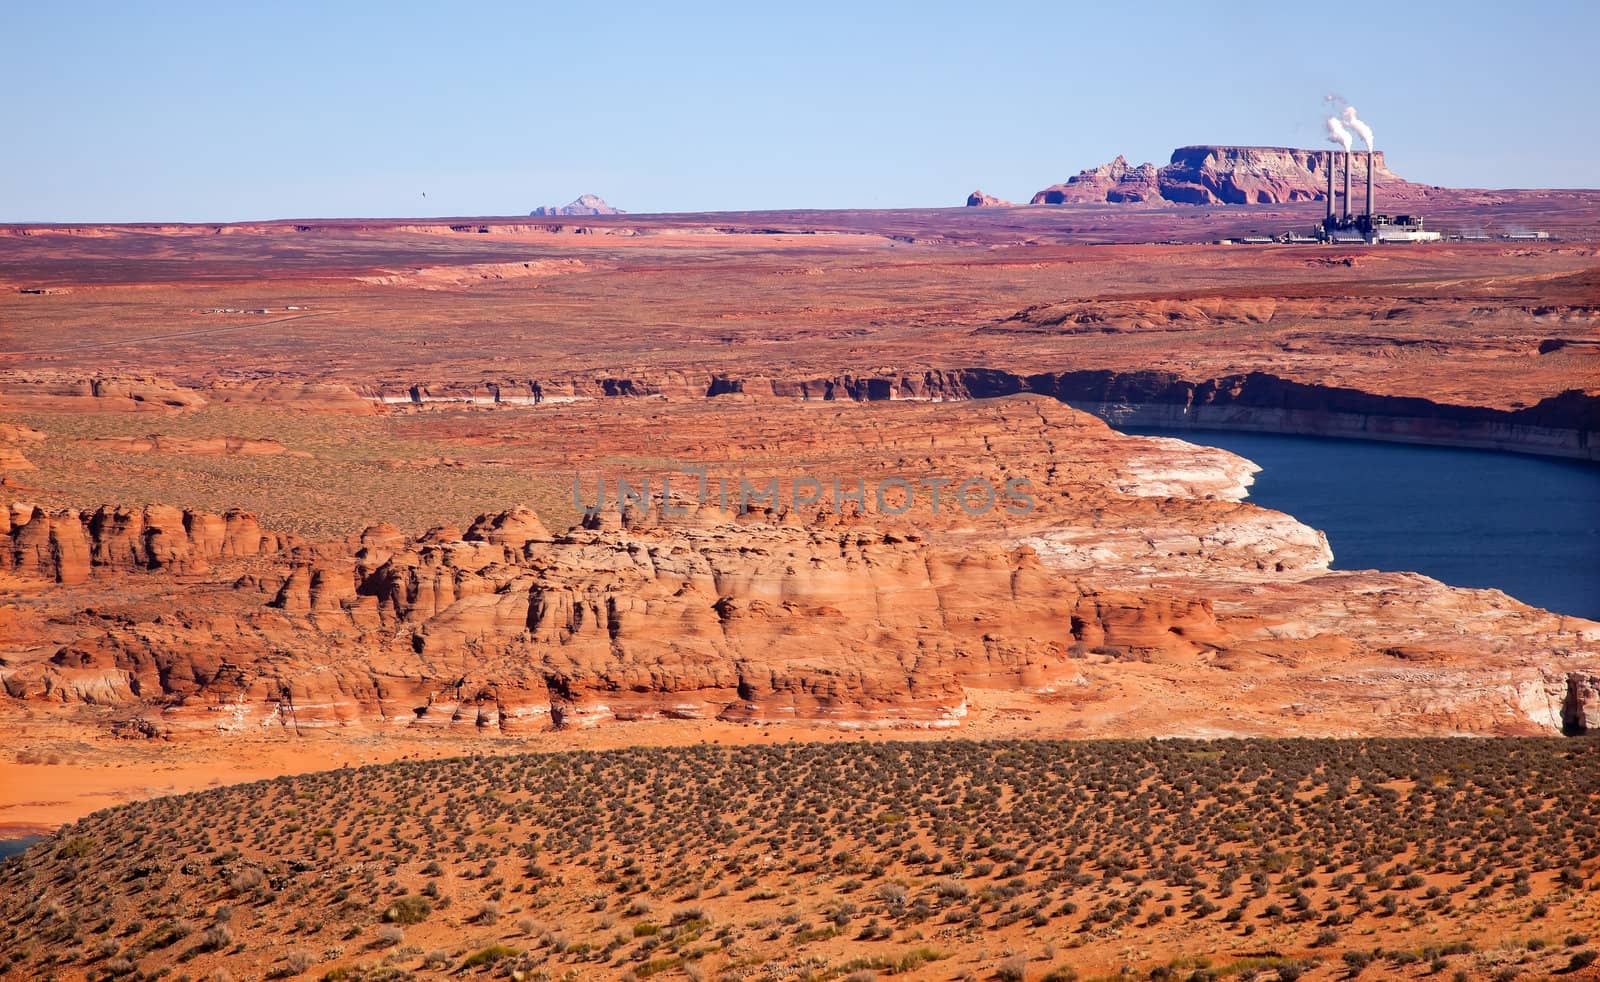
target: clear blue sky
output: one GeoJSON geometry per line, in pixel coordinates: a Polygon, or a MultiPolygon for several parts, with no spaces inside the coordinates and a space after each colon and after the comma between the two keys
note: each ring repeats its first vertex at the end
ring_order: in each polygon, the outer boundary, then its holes
{"type": "Polygon", "coordinates": [[[1337,91],[1358,106],[1400,174],[1435,184],[1500,187],[1600,185],[1595,64],[1600,2],[1438,3],[933,3],[476,3],[459,8],[397,3],[79,3],[20,0],[0,7],[0,97],[6,124],[0,151],[0,221],[227,220],[296,217],[515,214],[591,191],[630,211],[956,205],[974,188],[1016,199],[1117,154],[1163,163],[1174,146],[1208,142],[1322,146],[1322,96],[1337,91]]]}

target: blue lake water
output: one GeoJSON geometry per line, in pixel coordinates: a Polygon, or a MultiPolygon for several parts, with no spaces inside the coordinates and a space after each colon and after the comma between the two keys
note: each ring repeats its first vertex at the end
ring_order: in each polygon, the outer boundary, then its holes
{"type": "Polygon", "coordinates": [[[35,843],[43,840],[43,836],[28,836],[14,839],[0,839],[0,861],[19,854],[35,843]]]}
{"type": "Polygon", "coordinates": [[[1251,502],[1287,513],[1327,533],[1334,555],[1333,569],[1413,570],[1455,586],[1497,588],[1533,606],[1600,620],[1600,465],[1499,452],[1248,432],[1127,428],[1130,433],[1176,437],[1229,450],[1262,466],[1248,495],[1251,502]]]}

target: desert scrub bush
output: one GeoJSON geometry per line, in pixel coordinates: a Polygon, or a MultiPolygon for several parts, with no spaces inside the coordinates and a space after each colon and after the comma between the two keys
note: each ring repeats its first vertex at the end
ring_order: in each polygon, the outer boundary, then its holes
{"type": "Polygon", "coordinates": [[[229,878],[229,887],[235,895],[240,896],[252,892],[262,885],[265,879],[263,872],[257,867],[248,867],[239,871],[229,878]]]}
{"type": "Polygon", "coordinates": [[[494,902],[484,902],[470,920],[474,923],[481,924],[491,924],[498,920],[501,915],[501,909],[499,904],[494,902]]]}
{"type": "Polygon", "coordinates": [[[314,957],[308,952],[300,949],[295,949],[287,953],[284,957],[281,964],[274,966],[268,973],[266,977],[270,979],[290,978],[302,974],[311,968],[315,961],[314,957]]]}
{"type": "Polygon", "coordinates": [[[429,899],[419,896],[405,896],[396,900],[385,909],[382,918],[385,922],[401,925],[414,925],[422,922],[432,914],[433,906],[429,899]]]}
{"type": "Polygon", "coordinates": [[[635,979],[644,979],[681,966],[684,961],[682,957],[674,955],[650,960],[633,967],[632,973],[635,979]]]}
{"type": "Polygon", "coordinates": [[[1374,957],[1370,951],[1351,949],[1342,953],[1341,960],[1347,967],[1352,976],[1358,975],[1370,965],[1374,957]]]}
{"type": "Polygon", "coordinates": [[[893,963],[892,972],[896,974],[911,972],[929,963],[942,960],[950,957],[949,953],[930,947],[920,947],[906,953],[893,963]]]}
{"type": "Polygon", "coordinates": [[[402,943],[404,939],[404,930],[397,925],[389,924],[379,928],[375,938],[374,945],[382,948],[394,947],[402,943]]]}
{"type": "Polygon", "coordinates": [[[64,860],[76,860],[86,858],[95,851],[95,840],[89,836],[79,835],[69,837],[63,841],[57,852],[57,858],[64,860]]]}
{"type": "Polygon", "coordinates": [[[474,968],[493,964],[503,959],[514,957],[522,953],[518,949],[502,944],[497,943],[485,947],[468,956],[462,963],[462,968],[474,968]]]}
{"type": "Polygon", "coordinates": [[[674,912],[669,924],[676,927],[688,924],[692,922],[700,924],[708,924],[709,920],[703,908],[697,907],[687,907],[674,912]]]}

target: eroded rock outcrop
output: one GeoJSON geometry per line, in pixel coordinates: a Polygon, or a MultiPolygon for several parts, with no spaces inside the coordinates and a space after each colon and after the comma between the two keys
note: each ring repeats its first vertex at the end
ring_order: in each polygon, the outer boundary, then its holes
{"type": "Polygon", "coordinates": [[[258,380],[228,380],[220,382],[207,390],[206,395],[213,401],[225,404],[258,405],[285,405],[306,411],[344,415],[372,415],[379,411],[372,399],[365,398],[349,385],[339,383],[296,380],[262,379],[258,380]]]}
{"type": "Polygon", "coordinates": [[[92,411],[179,411],[204,406],[205,400],[199,393],[159,377],[111,375],[77,376],[44,372],[0,375],[0,406],[15,409],[30,409],[92,411]]]}
{"type": "MultiPolygon", "coordinates": [[[[553,538],[527,508],[479,518],[465,534],[443,530],[401,543],[385,530],[371,530],[353,556],[300,548],[287,553],[281,576],[251,576],[236,581],[228,612],[179,609],[152,619],[120,615],[60,649],[42,670],[9,675],[12,696],[108,704],[142,702],[158,709],[168,727],[229,725],[238,720],[311,726],[392,719],[514,727],[528,723],[574,725],[657,716],[949,725],[962,714],[964,679],[1013,685],[1021,675],[1044,678],[1066,667],[1065,617],[1078,595],[1025,549],[995,547],[958,555],[863,526],[816,528],[768,525],[669,524],[633,519],[613,529],[577,529],[553,538]]],[[[62,568],[65,582],[80,582],[92,563],[190,570],[163,548],[141,545],[137,529],[170,528],[181,512],[107,513],[88,532],[71,516],[31,518],[13,538],[29,558],[17,568],[62,568]]]]}
{"type": "Polygon", "coordinates": [[[1600,675],[1592,672],[1571,672],[1566,677],[1566,690],[1561,709],[1562,731],[1572,735],[1582,735],[1600,733],[1600,675]]]}
{"type": "Polygon", "coordinates": [[[0,514],[0,569],[62,583],[84,583],[92,574],[134,570],[151,570],[178,573],[204,573],[217,560],[255,556],[280,550],[288,540],[281,534],[262,531],[254,515],[236,510],[222,515],[158,505],[135,508],[104,506],[91,512],[66,510],[53,513],[32,504],[16,503],[0,514]]]}
{"type": "Polygon", "coordinates": [[[1011,206],[1012,202],[987,194],[980,189],[972,192],[966,200],[966,207],[1006,207],[1011,206]]]}
{"type": "Polygon", "coordinates": [[[1031,200],[1031,204],[1103,203],[1109,202],[1134,203],[1161,200],[1157,169],[1154,164],[1146,163],[1134,167],[1121,154],[1112,161],[1083,171],[1064,182],[1036,193],[1031,200]]]}

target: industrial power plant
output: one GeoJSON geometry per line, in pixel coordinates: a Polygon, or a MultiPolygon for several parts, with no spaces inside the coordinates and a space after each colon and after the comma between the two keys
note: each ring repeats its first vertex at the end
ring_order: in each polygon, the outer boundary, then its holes
{"type": "Polygon", "coordinates": [[[1365,200],[1361,212],[1351,215],[1351,183],[1352,151],[1331,151],[1327,153],[1326,167],[1328,178],[1326,215],[1320,227],[1318,239],[1332,243],[1352,243],[1427,242],[1441,240],[1440,232],[1425,230],[1422,217],[1404,214],[1392,216],[1374,212],[1374,178],[1373,155],[1370,147],[1365,153],[1365,200]],[[1336,189],[1336,174],[1340,171],[1341,158],[1343,166],[1342,208],[1336,205],[1341,198],[1336,189]]]}
{"type": "Polygon", "coordinates": [[[1342,151],[1328,151],[1324,162],[1327,174],[1326,215],[1317,235],[1318,240],[1333,243],[1353,243],[1428,242],[1441,240],[1440,232],[1425,230],[1421,216],[1407,215],[1390,216],[1374,212],[1374,163],[1372,130],[1358,115],[1353,106],[1345,106],[1341,115],[1328,116],[1327,123],[1330,142],[1341,145],[1342,151]],[[1353,216],[1351,210],[1352,130],[1360,134],[1365,145],[1365,199],[1362,211],[1353,216]],[[1336,207],[1336,175],[1342,157],[1343,185],[1342,208],[1336,207]]]}

